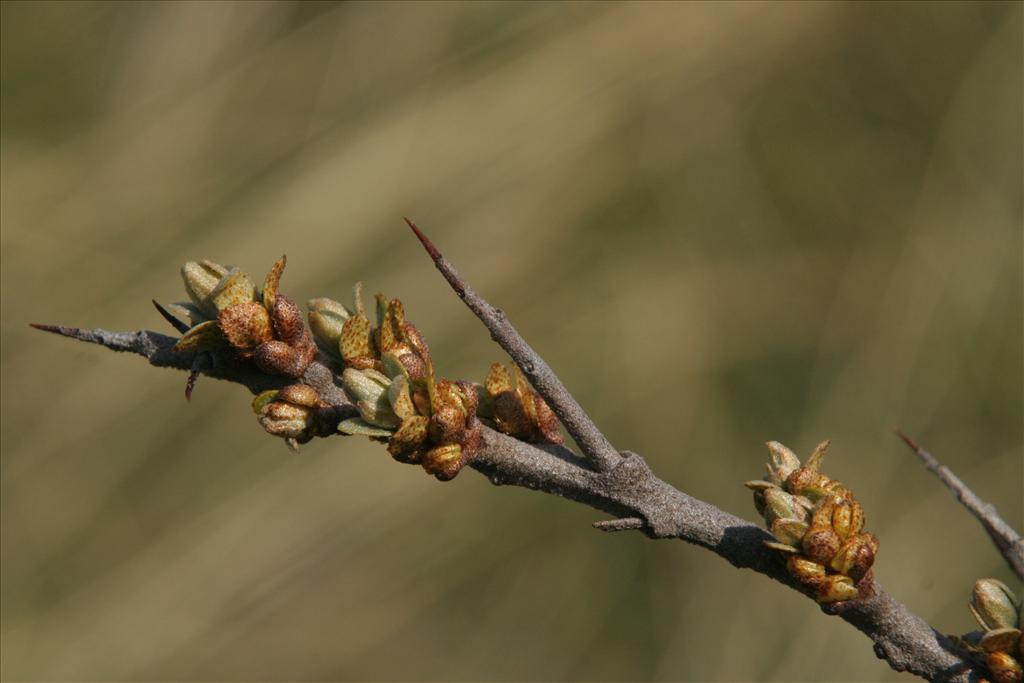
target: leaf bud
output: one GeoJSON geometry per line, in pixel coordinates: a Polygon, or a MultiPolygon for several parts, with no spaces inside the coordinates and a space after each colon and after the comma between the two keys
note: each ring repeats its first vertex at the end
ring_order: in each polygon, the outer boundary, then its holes
{"type": "Polygon", "coordinates": [[[767,465],[769,481],[779,486],[783,484],[793,471],[801,466],[799,458],[787,447],[776,441],[769,441],[767,445],[769,452],[769,461],[767,465]]]}
{"type": "Polygon", "coordinates": [[[208,260],[186,262],[181,269],[181,274],[187,294],[195,306],[202,310],[208,318],[216,317],[217,312],[215,308],[209,304],[208,297],[220,281],[228,272],[229,268],[208,260]]]}
{"type": "Polygon", "coordinates": [[[345,321],[352,317],[352,313],[340,303],[330,298],[315,298],[308,301],[308,322],[314,338],[319,348],[330,357],[338,362],[342,360],[339,343],[345,321]]]}
{"type": "Polygon", "coordinates": [[[978,623],[987,630],[992,630],[1004,628],[1015,628],[1019,626],[1021,604],[1011,589],[1004,583],[995,579],[985,578],[977,581],[973,589],[969,606],[978,623]]]}
{"type": "Polygon", "coordinates": [[[216,317],[219,312],[234,305],[256,301],[256,288],[246,273],[236,268],[232,268],[217,284],[207,297],[205,305],[199,305],[211,317],[216,317]]]}

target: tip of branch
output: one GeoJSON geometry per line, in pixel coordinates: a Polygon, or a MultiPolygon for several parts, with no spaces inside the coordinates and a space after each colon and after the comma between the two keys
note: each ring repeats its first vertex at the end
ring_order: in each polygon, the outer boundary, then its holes
{"type": "Polygon", "coordinates": [[[431,241],[413,221],[406,217],[403,218],[409,227],[410,227],[432,259],[436,262],[441,258],[441,254],[431,241]]]}
{"type": "Polygon", "coordinates": [[[154,306],[164,319],[174,327],[178,332],[183,334],[190,329],[188,325],[172,314],[153,298],[152,302],[154,306]]]}
{"type": "Polygon", "coordinates": [[[81,338],[83,333],[82,329],[75,327],[71,327],[33,323],[29,323],[30,327],[40,330],[57,334],[73,338],[81,338]]]}
{"type": "Polygon", "coordinates": [[[914,440],[900,429],[896,428],[894,431],[899,438],[911,449],[916,452],[920,452],[921,448],[914,440]]]}

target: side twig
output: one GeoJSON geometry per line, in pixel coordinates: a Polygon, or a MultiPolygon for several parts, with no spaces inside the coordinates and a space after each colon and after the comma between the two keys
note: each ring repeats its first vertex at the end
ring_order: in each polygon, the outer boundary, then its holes
{"type": "Polygon", "coordinates": [[[504,349],[527,377],[537,391],[550,406],[589,461],[599,471],[611,470],[622,460],[621,456],[597,427],[550,367],[516,330],[501,310],[494,307],[475,292],[459,275],[453,266],[443,256],[427,236],[409,218],[404,219],[416,235],[438,269],[456,293],[490,331],[492,339],[504,349]]]}
{"type": "Polygon", "coordinates": [[[980,498],[947,467],[943,465],[931,454],[910,437],[900,430],[896,430],[897,434],[925,465],[927,469],[937,476],[946,487],[951,490],[957,499],[981,524],[997,548],[1019,579],[1024,580],[1024,539],[998,513],[995,507],[980,498]]]}

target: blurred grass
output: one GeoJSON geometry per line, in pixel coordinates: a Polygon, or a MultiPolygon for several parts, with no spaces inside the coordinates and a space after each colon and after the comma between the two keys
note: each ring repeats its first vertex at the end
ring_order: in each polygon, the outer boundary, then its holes
{"type": "Polygon", "coordinates": [[[472,474],[442,487],[362,441],[310,443],[297,458],[260,433],[239,390],[207,379],[188,406],[181,398],[185,377],[29,330],[30,320],[129,329],[163,326],[147,301],[180,297],[177,268],[186,258],[213,257],[260,273],[283,251],[290,257],[284,290],[298,298],[345,295],[354,279],[403,298],[446,375],[479,378],[501,353],[437,275],[399,219],[414,216],[479,291],[505,310],[618,445],[642,453],[665,479],[748,519],[755,517],[742,481],[760,474],[766,439],[779,439],[805,454],[821,437],[834,439],[829,472],[857,490],[883,548],[876,571],[887,588],[945,633],[971,628],[964,602],[975,577],[1010,576],[983,533],[890,433],[899,424],[1020,526],[1022,516],[1022,12],[1020,3],[705,4],[391,3],[3,3],[2,10],[2,239],[2,678],[9,680],[549,680],[895,680],[860,635],[784,589],[687,546],[590,531],[591,511],[525,491],[496,489],[472,474]]]}

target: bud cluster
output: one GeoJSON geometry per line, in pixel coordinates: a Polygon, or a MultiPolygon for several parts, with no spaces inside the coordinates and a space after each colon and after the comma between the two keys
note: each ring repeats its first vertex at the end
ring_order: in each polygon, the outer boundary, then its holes
{"type": "Polygon", "coordinates": [[[965,647],[970,655],[987,667],[995,683],[1020,683],[1024,678],[1024,608],[1021,601],[1007,585],[994,578],[979,579],[974,585],[969,605],[970,610],[984,631],[971,633],[955,640],[965,647]]]}
{"type": "Polygon", "coordinates": [[[428,347],[417,329],[405,319],[404,308],[400,300],[377,295],[376,326],[372,326],[365,314],[357,284],[354,310],[349,310],[334,301],[321,299],[311,302],[310,322],[321,348],[338,349],[333,355],[344,363],[342,385],[361,415],[344,421],[337,428],[343,434],[360,434],[387,441],[389,453],[400,462],[418,464],[441,480],[451,480],[478,452],[481,440],[481,424],[476,416],[480,397],[471,383],[435,379],[428,347]]]}
{"type": "Polygon", "coordinates": [[[754,503],[776,540],[764,545],[788,554],[787,568],[809,591],[819,603],[828,603],[856,598],[859,593],[858,584],[868,573],[878,552],[879,542],[873,534],[861,532],[864,521],[863,509],[849,490],[820,472],[820,465],[829,444],[827,440],[818,446],[804,465],[791,450],[777,442],[769,442],[768,476],[763,480],[746,482],[746,486],[754,491],[754,503]]]}
{"type": "Polygon", "coordinates": [[[245,272],[233,267],[226,267],[211,261],[189,262],[182,267],[182,275],[190,301],[170,305],[170,309],[187,317],[191,325],[174,347],[175,352],[190,352],[231,348],[242,358],[254,361],[263,372],[299,378],[316,356],[316,346],[304,324],[300,310],[290,299],[277,291],[286,260],[283,255],[273,266],[266,277],[262,289],[258,290],[245,272]]]}

